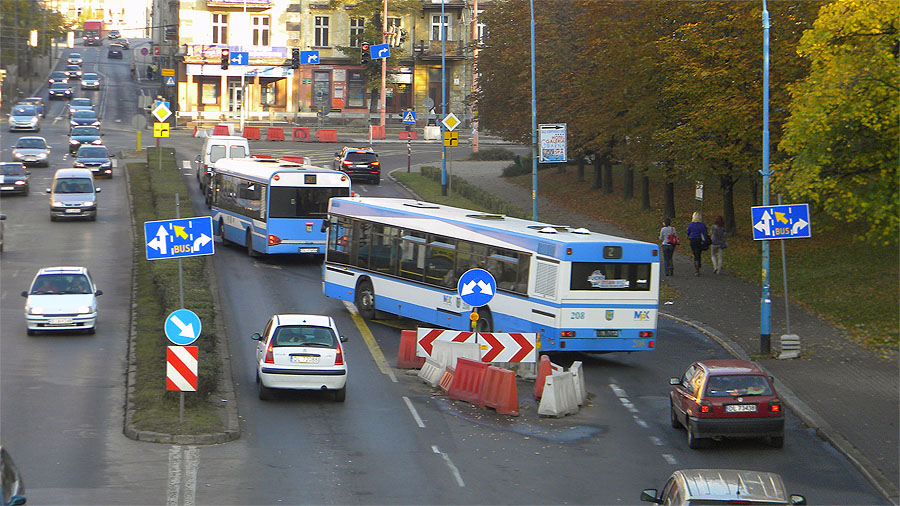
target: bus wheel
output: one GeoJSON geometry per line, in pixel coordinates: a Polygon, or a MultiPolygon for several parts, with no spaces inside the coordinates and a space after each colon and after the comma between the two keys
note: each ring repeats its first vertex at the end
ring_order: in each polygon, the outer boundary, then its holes
{"type": "Polygon", "coordinates": [[[218,233],[223,245],[227,245],[229,242],[227,238],[226,239],[224,224],[223,220],[220,219],[218,225],[218,233]]]}
{"type": "Polygon", "coordinates": [[[490,310],[486,307],[479,309],[479,318],[476,324],[476,332],[493,332],[493,328],[492,317],[490,310]]]}
{"type": "Polygon", "coordinates": [[[250,258],[258,256],[258,253],[253,249],[252,244],[252,232],[249,227],[246,232],[246,241],[247,253],[250,258]]]}
{"type": "Polygon", "coordinates": [[[370,281],[362,281],[357,287],[355,297],[355,304],[360,315],[364,320],[373,320],[375,317],[375,298],[374,289],[370,281]]]}

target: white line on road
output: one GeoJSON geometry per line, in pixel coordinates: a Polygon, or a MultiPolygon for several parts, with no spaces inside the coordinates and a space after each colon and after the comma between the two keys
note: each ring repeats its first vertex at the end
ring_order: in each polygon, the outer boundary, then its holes
{"type": "Polygon", "coordinates": [[[199,449],[195,446],[183,446],[177,445],[169,448],[169,460],[167,490],[167,506],[195,506],[196,480],[199,464],[199,449]]]}
{"type": "Polygon", "coordinates": [[[659,446],[663,446],[664,444],[662,440],[658,437],[654,436],[649,436],[649,438],[654,445],[659,446]]]}
{"type": "Polygon", "coordinates": [[[421,428],[425,428],[425,425],[408,397],[404,396],[402,397],[408,408],[415,420],[417,424],[421,428]]]}
{"type": "Polygon", "coordinates": [[[440,451],[436,445],[432,445],[432,449],[435,454],[440,454],[447,464],[454,476],[457,482],[460,487],[465,487],[465,484],[462,479],[458,469],[453,463],[447,454],[440,451]]]}
{"type": "Polygon", "coordinates": [[[669,454],[662,454],[663,459],[669,464],[672,465],[676,465],[677,461],[673,455],[669,454]]]}
{"type": "Polygon", "coordinates": [[[633,414],[633,417],[636,423],[640,426],[646,429],[650,429],[647,423],[637,416],[633,414]]]}
{"type": "Polygon", "coordinates": [[[612,383],[608,385],[610,386],[610,387],[614,392],[616,396],[622,398],[626,398],[627,396],[626,392],[617,385],[613,383],[612,383]]]}

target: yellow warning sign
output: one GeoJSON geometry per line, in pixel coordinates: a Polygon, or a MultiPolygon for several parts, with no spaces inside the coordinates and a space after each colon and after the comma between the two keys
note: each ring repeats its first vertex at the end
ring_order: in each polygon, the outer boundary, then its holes
{"type": "Polygon", "coordinates": [[[453,147],[458,146],[459,142],[459,136],[458,132],[444,132],[444,146],[449,147],[453,147]]]}
{"type": "Polygon", "coordinates": [[[175,69],[167,68],[162,68],[161,71],[161,75],[164,77],[174,77],[175,75],[175,69]]]}
{"type": "Polygon", "coordinates": [[[155,122],[154,125],[154,138],[169,138],[169,130],[170,126],[169,123],[155,122]]]}

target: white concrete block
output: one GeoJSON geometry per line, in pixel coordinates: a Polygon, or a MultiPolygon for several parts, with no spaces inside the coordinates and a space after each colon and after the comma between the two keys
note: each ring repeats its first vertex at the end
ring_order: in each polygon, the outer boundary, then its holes
{"type": "Polygon", "coordinates": [[[583,406],[586,398],[586,391],[584,373],[582,361],[575,361],[569,369],[572,373],[574,377],[576,400],[578,406],[583,406]]]}
{"type": "Polygon", "coordinates": [[[550,375],[545,378],[545,384],[538,410],[539,415],[550,416],[562,416],[577,413],[578,409],[578,405],[576,400],[574,375],[570,372],[563,372],[550,375]]]}
{"type": "Polygon", "coordinates": [[[426,360],[422,367],[418,372],[418,376],[424,380],[428,384],[432,387],[436,387],[439,383],[442,375],[445,369],[445,366],[427,357],[426,360]]]}
{"type": "Polygon", "coordinates": [[[441,131],[440,126],[424,126],[424,140],[441,140],[441,131]]]}

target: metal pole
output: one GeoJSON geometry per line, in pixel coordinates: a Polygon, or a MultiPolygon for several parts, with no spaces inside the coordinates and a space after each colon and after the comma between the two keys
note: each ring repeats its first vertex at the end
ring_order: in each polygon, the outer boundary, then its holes
{"type": "MultiPolygon", "coordinates": [[[[472,90],[473,94],[477,92],[477,61],[479,45],[478,30],[478,0],[474,0],[473,7],[472,37],[473,51],[472,78],[472,90]]],[[[478,130],[477,107],[477,101],[473,101],[471,113],[472,117],[472,152],[478,152],[478,130]]]]}
{"type": "MultiPolygon", "coordinates": [[[[762,167],[762,206],[769,206],[769,177],[771,173],[769,167],[769,29],[769,16],[766,6],[766,0],[763,0],[762,18],[763,30],[763,99],[764,105],[763,112],[762,167]]],[[[771,309],[769,263],[769,240],[764,240],[762,246],[762,281],[760,337],[760,355],[767,356],[771,354],[771,344],[770,315],[771,309]]]]}
{"type": "MultiPolygon", "coordinates": [[[[784,298],[784,302],[786,322],[786,334],[791,334],[790,327],[789,302],[788,297],[788,286],[786,262],[785,239],[780,240],[781,245],[783,276],[784,298]]],[[[782,205],[782,195],[778,194],[778,205],[782,205]]]]}
{"type": "MultiPolygon", "coordinates": [[[[179,308],[184,308],[184,304],[182,266],[182,260],[179,256],[178,261],[178,273],[179,295],[180,305],[179,303],[179,308]]],[[[180,390],[179,411],[179,419],[180,423],[183,423],[184,404],[184,392],[180,390]]],[[[176,215],[176,219],[180,219],[180,193],[175,194],[176,215]]]]}
{"type": "Polygon", "coordinates": [[[536,104],[536,93],[535,76],[536,72],[535,55],[535,32],[534,9],[534,0],[530,0],[530,8],[531,20],[530,24],[531,42],[531,97],[532,119],[532,200],[533,215],[532,219],[538,222],[538,204],[537,200],[538,182],[538,178],[537,133],[536,104]]]}
{"type": "MultiPolygon", "coordinates": [[[[441,118],[446,118],[446,82],[445,67],[446,63],[445,52],[445,12],[444,3],[442,0],[441,5],[441,15],[439,27],[439,34],[441,41],[442,54],[441,63],[441,118]]],[[[448,196],[448,184],[446,160],[446,145],[442,142],[442,160],[441,183],[441,192],[442,196],[448,196]]],[[[445,128],[442,121],[440,121],[441,129],[441,140],[443,140],[443,136],[445,128]]]]}
{"type": "MultiPolygon", "coordinates": [[[[380,105],[380,125],[385,128],[386,104],[386,62],[387,58],[381,58],[381,82],[380,105]]],[[[382,44],[386,43],[387,22],[388,8],[388,0],[383,1],[384,8],[382,28],[382,44]]]]}
{"type": "Polygon", "coordinates": [[[411,170],[411,136],[407,135],[407,152],[408,156],[407,165],[407,172],[409,173],[411,170]]]}

